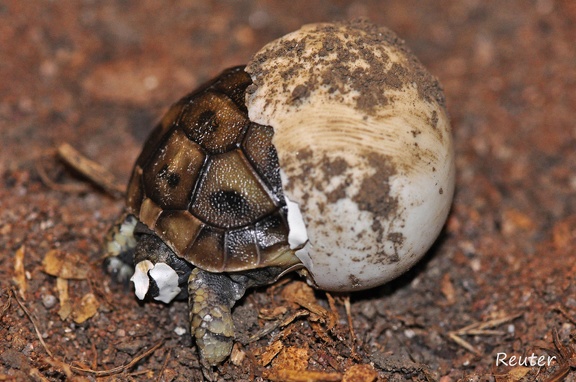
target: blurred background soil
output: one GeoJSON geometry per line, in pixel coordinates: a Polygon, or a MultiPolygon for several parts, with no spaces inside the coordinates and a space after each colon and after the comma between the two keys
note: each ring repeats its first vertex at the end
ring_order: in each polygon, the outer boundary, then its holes
{"type": "Polygon", "coordinates": [[[363,17],[395,30],[444,86],[455,137],[458,178],[453,210],[440,240],[420,264],[401,278],[385,286],[350,296],[350,317],[346,313],[346,296],[311,295],[294,276],[275,286],[249,292],[234,311],[240,340],[231,359],[217,369],[217,379],[226,381],[301,380],[458,381],[575,380],[573,355],[576,313],[574,253],[576,249],[576,4],[573,0],[313,1],[292,0],[180,1],[1,1],[0,11],[0,380],[48,381],[137,380],[166,381],[200,380],[202,376],[187,326],[187,304],[140,304],[127,286],[113,284],[101,268],[102,239],[124,204],[81,180],[55,157],[55,148],[66,142],[101,164],[125,183],[145,137],[170,104],[228,66],[245,63],[266,43],[307,23],[363,17]],[[498,353],[517,356],[556,356],[549,365],[495,365],[498,353]],[[66,275],[46,269],[59,257],[71,266],[66,275]],[[294,302],[297,293],[307,296],[308,306],[294,302]],[[67,289],[68,302],[61,300],[67,289]]]}

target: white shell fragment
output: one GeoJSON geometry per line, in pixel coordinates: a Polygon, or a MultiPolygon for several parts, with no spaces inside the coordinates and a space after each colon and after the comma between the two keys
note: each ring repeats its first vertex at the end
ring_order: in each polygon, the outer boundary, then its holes
{"type": "Polygon", "coordinates": [[[165,263],[159,263],[153,264],[150,260],[145,260],[140,262],[136,265],[134,273],[130,280],[134,283],[136,296],[141,300],[145,298],[150,286],[149,275],[156,283],[159,290],[159,295],[154,298],[155,300],[168,303],[174,299],[179,294],[181,290],[178,286],[178,276],[175,270],[165,263]]]}
{"type": "Polygon", "coordinates": [[[250,121],[274,127],[274,144],[278,154],[284,192],[288,200],[298,205],[304,223],[293,225],[289,215],[290,230],[299,232],[297,243],[307,243],[295,253],[305,266],[315,285],[325,290],[344,291],[365,289],[385,283],[403,273],[418,261],[432,245],[447,218],[453,194],[455,173],[451,131],[440,86],[393,32],[365,22],[308,25],[269,44],[257,53],[246,69],[253,81],[246,98],[250,121]]]}
{"type": "Polygon", "coordinates": [[[288,237],[288,241],[291,249],[301,248],[308,240],[308,238],[305,224],[298,204],[285,197],[286,202],[288,211],[287,218],[290,229],[288,237]]]}
{"type": "Polygon", "coordinates": [[[149,288],[149,284],[148,271],[154,267],[154,265],[150,260],[145,260],[140,262],[136,265],[134,275],[129,279],[134,283],[135,289],[135,294],[140,300],[144,299],[149,288]]]}
{"type": "Polygon", "coordinates": [[[165,263],[157,263],[149,272],[150,276],[154,279],[159,289],[159,295],[153,298],[157,300],[168,304],[171,301],[180,293],[181,289],[178,285],[178,275],[175,270],[165,263]]]}

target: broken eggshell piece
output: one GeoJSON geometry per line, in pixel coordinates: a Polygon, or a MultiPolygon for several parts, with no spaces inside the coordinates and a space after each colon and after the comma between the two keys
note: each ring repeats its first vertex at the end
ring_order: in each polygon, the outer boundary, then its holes
{"type": "Polygon", "coordinates": [[[178,285],[178,275],[175,270],[165,263],[160,262],[155,264],[148,260],[145,260],[140,262],[136,265],[134,273],[130,280],[134,283],[136,296],[141,300],[143,300],[148,292],[150,287],[150,277],[154,280],[158,288],[159,292],[157,296],[152,296],[155,300],[167,303],[171,301],[180,293],[181,289],[178,285]]]}
{"type": "Polygon", "coordinates": [[[453,196],[455,171],[451,132],[440,86],[392,31],[363,22],[308,25],[269,44],[257,53],[246,69],[254,82],[247,90],[246,100],[250,121],[274,127],[273,142],[278,154],[283,190],[288,201],[289,217],[303,214],[299,223],[290,222],[291,245],[306,268],[313,284],[324,290],[347,291],[366,289],[385,283],[406,271],[422,257],[437,237],[447,217],[453,196]]]}

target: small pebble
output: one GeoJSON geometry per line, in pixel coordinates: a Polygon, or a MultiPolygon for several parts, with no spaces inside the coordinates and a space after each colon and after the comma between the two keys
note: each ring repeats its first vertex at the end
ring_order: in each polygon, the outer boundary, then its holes
{"type": "Polygon", "coordinates": [[[180,336],[184,335],[186,333],[186,329],[182,327],[176,327],[174,330],[175,333],[180,336]]]}
{"type": "Polygon", "coordinates": [[[361,306],[361,312],[364,316],[370,320],[374,319],[377,313],[376,307],[374,305],[373,301],[365,301],[361,306]]]}
{"type": "Polygon", "coordinates": [[[57,298],[53,295],[49,294],[45,295],[42,295],[42,303],[46,309],[50,309],[54,307],[57,303],[58,302],[57,298]]]}
{"type": "Polygon", "coordinates": [[[411,338],[415,337],[416,334],[414,330],[410,329],[406,329],[404,332],[404,334],[407,338],[411,339],[411,338]]]}

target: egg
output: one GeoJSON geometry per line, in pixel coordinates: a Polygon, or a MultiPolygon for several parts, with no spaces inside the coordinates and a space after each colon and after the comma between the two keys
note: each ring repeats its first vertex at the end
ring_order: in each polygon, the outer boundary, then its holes
{"type": "Polygon", "coordinates": [[[254,83],[247,90],[246,102],[250,121],[274,127],[273,143],[278,154],[282,185],[290,210],[303,218],[290,226],[300,239],[291,244],[304,266],[312,284],[324,290],[347,291],[366,289],[388,282],[413,266],[429,249],[440,232],[449,212],[454,190],[455,172],[452,137],[443,94],[439,84],[392,31],[366,22],[311,24],[270,43],[257,53],[246,68],[254,83]]]}

